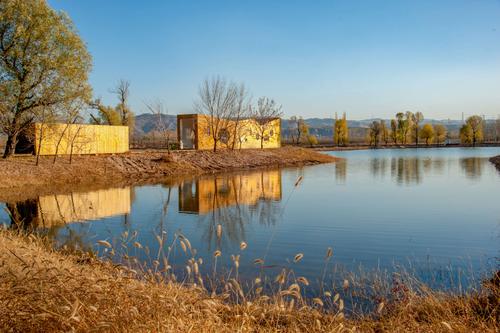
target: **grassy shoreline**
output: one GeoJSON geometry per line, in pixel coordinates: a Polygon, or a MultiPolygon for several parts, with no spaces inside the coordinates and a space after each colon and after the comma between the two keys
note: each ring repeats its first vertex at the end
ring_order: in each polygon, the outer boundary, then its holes
{"type": "MultiPolygon", "coordinates": [[[[377,148],[371,145],[365,144],[354,144],[345,146],[323,145],[319,144],[319,145],[313,147],[314,150],[319,151],[342,151],[357,150],[388,149],[416,149],[437,148],[441,149],[454,148],[474,148],[470,145],[460,144],[449,144],[445,145],[441,144],[432,144],[428,145],[420,144],[417,146],[413,144],[404,145],[400,145],[388,144],[390,145],[380,144],[377,148]]],[[[500,147],[500,143],[480,143],[475,146],[476,148],[485,147],[500,147]]]]}
{"type": "MultiPolygon", "coordinates": [[[[324,310],[321,302],[316,299],[291,301],[291,297],[280,294],[246,299],[236,303],[226,301],[224,295],[211,295],[201,287],[162,279],[160,272],[143,276],[126,267],[99,260],[91,256],[82,256],[55,251],[41,239],[35,236],[20,235],[12,231],[0,230],[0,284],[3,291],[0,300],[0,330],[5,331],[112,331],[157,332],[178,331],[221,332],[247,331],[258,332],[360,332],[498,332],[498,304],[499,297],[498,280],[488,284],[481,290],[465,297],[429,291],[420,295],[409,293],[405,299],[394,303],[388,303],[374,314],[349,318],[344,317],[341,307],[334,311],[324,310]]],[[[296,290],[299,286],[291,285],[287,290],[296,290]]]]}
{"type": "Polygon", "coordinates": [[[54,165],[51,157],[42,157],[39,167],[35,165],[35,158],[31,156],[0,159],[0,201],[10,201],[38,195],[52,193],[56,191],[63,193],[77,187],[83,189],[91,190],[109,186],[122,186],[136,184],[145,184],[170,180],[174,178],[220,172],[245,170],[263,168],[271,168],[310,165],[335,162],[336,158],[331,156],[303,148],[291,147],[285,147],[280,149],[250,150],[224,150],[214,153],[210,151],[174,151],[169,156],[165,151],[149,150],[133,151],[126,154],[106,156],[75,156],[71,165],[67,157],[59,157],[54,165]]]}

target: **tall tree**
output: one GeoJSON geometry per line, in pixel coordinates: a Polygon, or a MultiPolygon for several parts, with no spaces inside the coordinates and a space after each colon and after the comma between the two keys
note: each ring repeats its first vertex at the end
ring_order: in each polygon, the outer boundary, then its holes
{"type": "Polygon", "coordinates": [[[381,134],[381,138],[385,145],[387,146],[390,138],[389,131],[384,120],[380,120],[381,134]]]}
{"type": "Polygon", "coordinates": [[[414,116],[412,112],[411,111],[407,111],[405,114],[405,119],[404,119],[402,131],[403,141],[404,144],[407,144],[407,141],[412,128],[413,128],[413,118],[414,116]]]}
{"type": "Polygon", "coordinates": [[[415,113],[411,113],[411,121],[413,128],[414,133],[413,134],[415,139],[415,143],[418,148],[419,141],[418,143],[419,138],[420,124],[420,122],[422,122],[424,118],[423,114],[421,112],[417,112],[415,113]]]}
{"type": "Polygon", "coordinates": [[[147,109],[154,115],[155,119],[155,123],[154,127],[156,132],[158,132],[165,141],[165,145],[167,146],[167,151],[170,156],[171,152],[170,147],[171,141],[171,137],[175,128],[175,124],[172,118],[168,117],[168,109],[164,105],[164,103],[159,99],[153,102],[145,103],[147,109]]]}
{"type": "Polygon", "coordinates": [[[119,114],[120,118],[121,125],[128,126],[132,133],[134,125],[135,117],[134,119],[134,114],[130,108],[129,104],[130,88],[130,82],[125,80],[121,79],[117,84],[115,88],[111,92],[117,96],[118,102],[117,106],[115,108],[116,112],[119,114]]]}
{"type": "Polygon", "coordinates": [[[220,77],[212,77],[214,78],[204,80],[199,89],[198,95],[199,99],[195,104],[195,109],[197,112],[205,115],[208,123],[208,129],[213,142],[213,151],[216,152],[218,143],[228,134],[228,126],[229,120],[233,115],[238,94],[238,90],[236,84],[227,82],[226,80],[220,77]]]}
{"type": "Polygon", "coordinates": [[[447,134],[447,130],[445,126],[441,124],[437,124],[434,126],[436,143],[439,145],[445,141],[447,134]]]}
{"type": "Polygon", "coordinates": [[[399,112],[396,114],[397,126],[397,136],[401,144],[405,144],[406,142],[405,138],[404,140],[405,127],[406,125],[405,120],[404,118],[405,114],[401,112],[399,112]]]}
{"type": "Polygon", "coordinates": [[[460,131],[460,135],[462,143],[472,144],[474,146],[479,142],[483,141],[483,120],[479,115],[474,115],[467,118],[466,123],[461,127],[460,131]]]}
{"type": "Polygon", "coordinates": [[[245,138],[243,131],[243,120],[251,116],[251,108],[249,94],[244,84],[240,84],[237,88],[236,96],[234,105],[234,109],[231,116],[232,120],[230,123],[230,127],[231,133],[232,138],[231,149],[235,150],[237,142],[240,148],[245,138]]]}
{"type": "Polygon", "coordinates": [[[78,99],[87,100],[91,97],[91,89],[88,83],[88,74],[91,68],[91,57],[69,18],[66,14],[54,11],[42,0],[1,0],[0,5],[0,130],[7,135],[7,142],[3,156],[8,157],[14,153],[19,133],[32,124],[44,108],[55,108],[69,101],[78,99]]]}
{"type": "Polygon", "coordinates": [[[346,145],[348,141],[348,126],[345,112],[341,119],[335,119],[334,124],[334,143],[337,145],[346,145]]]}
{"type": "Polygon", "coordinates": [[[397,121],[396,119],[392,119],[391,122],[391,136],[393,143],[397,145],[398,141],[398,128],[397,121]]]}
{"type": "MultiPolygon", "coordinates": [[[[282,116],[282,106],[277,104],[275,101],[266,97],[262,97],[258,99],[257,106],[254,108],[253,117],[257,123],[261,149],[263,148],[263,144],[265,139],[269,139],[270,131],[273,127],[273,121],[282,116]]],[[[274,135],[279,135],[279,133],[275,133],[274,135]]]]}
{"type": "Polygon", "coordinates": [[[424,124],[419,134],[422,139],[425,140],[427,146],[433,141],[435,134],[434,127],[429,123],[425,124],[424,124]]]}
{"type": "Polygon", "coordinates": [[[288,128],[289,138],[291,139],[291,143],[294,144],[296,143],[296,137],[295,133],[297,132],[298,124],[298,120],[296,116],[291,116],[288,122],[288,128]]]}
{"type": "Polygon", "coordinates": [[[380,122],[376,121],[374,121],[370,124],[369,129],[369,134],[370,144],[373,144],[377,148],[380,140],[381,133],[381,126],[380,122]]]}
{"type": "Polygon", "coordinates": [[[297,145],[299,145],[309,134],[309,127],[305,120],[301,117],[300,116],[297,120],[297,128],[296,126],[297,134],[297,145]]]}

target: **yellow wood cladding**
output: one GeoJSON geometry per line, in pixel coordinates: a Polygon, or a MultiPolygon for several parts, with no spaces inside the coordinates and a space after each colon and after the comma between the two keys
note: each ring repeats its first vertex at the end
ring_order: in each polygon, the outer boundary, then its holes
{"type": "Polygon", "coordinates": [[[32,136],[34,138],[35,152],[41,155],[50,155],[61,154],[70,154],[72,149],[72,154],[103,154],[124,153],[129,150],[129,128],[125,126],[92,125],[84,124],[48,124],[36,123],[33,128],[35,132],[32,136]]]}
{"type": "Polygon", "coordinates": [[[281,173],[278,169],[273,171],[259,171],[227,176],[219,175],[201,178],[190,182],[185,180],[179,187],[179,210],[182,212],[204,214],[219,208],[228,207],[238,204],[250,205],[254,205],[261,201],[280,201],[282,196],[281,183],[281,173]]]}
{"type": "MultiPolygon", "coordinates": [[[[232,148],[234,142],[234,147],[238,149],[256,149],[261,148],[260,131],[260,127],[255,119],[244,119],[239,121],[238,126],[234,120],[227,120],[223,121],[223,128],[218,132],[226,131],[227,135],[227,140],[219,140],[217,144],[217,148],[232,148]],[[235,126],[238,129],[235,131],[235,126]]],[[[208,150],[213,149],[214,143],[213,137],[210,130],[210,117],[205,115],[195,114],[191,115],[178,115],[178,131],[180,131],[180,123],[184,120],[189,120],[194,119],[193,125],[194,141],[195,139],[194,148],[201,150],[208,150]]],[[[281,120],[278,118],[269,120],[265,127],[263,144],[263,148],[279,148],[281,145],[281,120]]],[[[180,132],[178,134],[179,139],[182,137],[180,132]]]]}
{"type": "Polygon", "coordinates": [[[89,220],[95,220],[107,217],[119,215],[129,214],[131,207],[131,191],[128,186],[123,188],[116,188],[80,193],[40,196],[38,202],[38,210],[39,226],[48,228],[57,225],[63,225],[67,223],[80,222],[85,222],[89,220]]]}

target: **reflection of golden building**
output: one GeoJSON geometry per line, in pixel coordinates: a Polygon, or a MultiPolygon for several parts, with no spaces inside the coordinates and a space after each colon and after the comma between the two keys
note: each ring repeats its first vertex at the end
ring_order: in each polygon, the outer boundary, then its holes
{"type": "MultiPolygon", "coordinates": [[[[253,119],[242,119],[237,123],[232,120],[221,120],[218,120],[218,133],[219,139],[217,147],[223,148],[232,147],[234,141],[234,146],[241,149],[256,148],[261,148],[261,143],[260,132],[261,126],[253,119]]],[[[177,116],[177,127],[178,139],[184,149],[208,150],[213,149],[214,141],[211,131],[209,116],[197,114],[185,114],[177,116]]],[[[267,121],[262,129],[265,129],[262,143],[264,148],[279,148],[281,145],[281,122],[280,118],[273,118],[267,121]]]]}
{"type": "Polygon", "coordinates": [[[131,199],[131,191],[129,187],[119,188],[100,190],[90,192],[40,196],[37,200],[29,200],[25,203],[21,202],[19,203],[7,204],[10,212],[16,223],[20,222],[35,227],[43,227],[47,228],[68,223],[79,222],[84,222],[87,220],[95,220],[107,217],[126,214],[130,213],[131,199]]]}
{"type": "Polygon", "coordinates": [[[277,201],[281,200],[281,173],[278,169],[274,171],[263,171],[232,175],[218,175],[197,179],[190,182],[186,181],[179,186],[179,211],[186,213],[199,213],[203,214],[222,207],[226,207],[234,205],[255,205],[259,200],[268,201],[272,200],[277,201]]]}

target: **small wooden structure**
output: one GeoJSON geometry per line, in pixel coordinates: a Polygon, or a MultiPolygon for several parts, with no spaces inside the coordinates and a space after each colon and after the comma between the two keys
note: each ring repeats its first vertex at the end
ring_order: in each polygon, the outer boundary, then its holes
{"type": "Polygon", "coordinates": [[[32,126],[23,134],[24,140],[19,142],[16,151],[21,150],[35,154],[45,155],[84,154],[107,154],[124,153],[129,151],[129,130],[128,126],[93,125],[85,124],[49,124],[37,123],[32,126]]]}
{"type": "MultiPolygon", "coordinates": [[[[214,148],[214,139],[211,130],[211,120],[210,116],[199,114],[181,114],[177,116],[177,137],[181,149],[209,150],[214,148]]],[[[234,147],[238,149],[261,148],[261,126],[255,119],[249,118],[237,121],[231,119],[218,122],[221,126],[218,130],[219,140],[217,144],[217,148],[223,148],[234,147]]],[[[262,142],[264,148],[279,148],[281,145],[281,121],[279,117],[267,120],[262,142]]]]}

